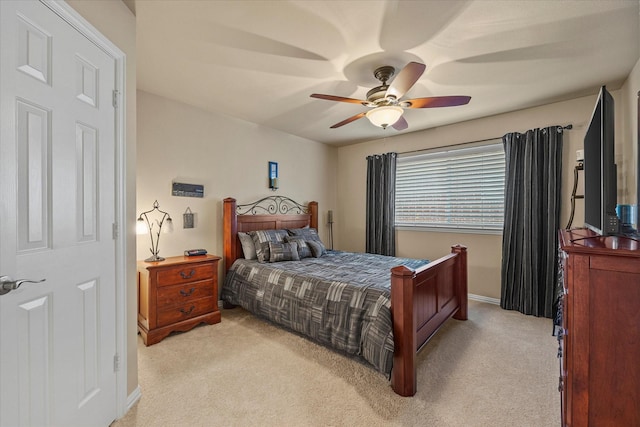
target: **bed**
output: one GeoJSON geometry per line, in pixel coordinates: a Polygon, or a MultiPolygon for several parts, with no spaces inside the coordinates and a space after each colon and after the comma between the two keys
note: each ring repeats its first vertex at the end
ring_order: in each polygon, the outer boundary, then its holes
{"type": "MultiPolygon", "coordinates": [[[[260,260],[245,260],[240,237],[242,233],[283,235],[285,241],[301,241],[289,236],[293,232],[302,232],[310,246],[317,248],[317,244],[309,240],[308,230],[318,230],[318,203],[313,201],[303,205],[283,196],[271,196],[252,203],[240,205],[232,198],[224,199],[223,226],[225,277],[221,295],[226,309],[239,305],[251,312],[338,350],[361,358],[379,371],[390,375],[392,389],[401,396],[413,396],[417,391],[416,355],[448,318],[467,320],[467,254],[465,246],[453,245],[450,253],[432,262],[367,254],[355,254],[330,250],[318,252],[291,262],[268,262],[268,256],[260,260]],[[353,288],[352,281],[359,282],[359,288],[353,288]],[[317,290],[321,295],[311,294],[317,290]]],[[[281,245],[273,243],[271,261],[280,256],[281,245]]]]}

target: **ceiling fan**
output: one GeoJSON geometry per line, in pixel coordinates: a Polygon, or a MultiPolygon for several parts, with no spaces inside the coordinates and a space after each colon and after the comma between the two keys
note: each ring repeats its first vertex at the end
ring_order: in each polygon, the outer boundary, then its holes
{"type": "Polygon", "coordinates": [[[366,116],[373,124],[384,129],[390,126],[399,131],[408,128],[408,123],[402,116],[404,108],[432,108],[465,105],[470,101],[471,97],[467,96],[450,96],[428,97],[405,100],[401,100],[402,96],[414,85],[424,72],[426,65],[415,62],[409,62],[388,85],[387,81],[396,73],[393,66],[383,66],[376,69],[373,74],[382,84],[368,91],[366,100],[362,100],[331,95],[313,93],[310,97],[334,101],[360,104],[373,109],[355,115],[335,124],[331,128],[337,128],[366,116]]]}

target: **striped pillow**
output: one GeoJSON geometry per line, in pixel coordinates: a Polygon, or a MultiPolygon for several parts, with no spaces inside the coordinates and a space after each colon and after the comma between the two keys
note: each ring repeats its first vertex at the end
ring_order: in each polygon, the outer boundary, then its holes
{"type": "Polygon", "coordinates": [[[289,235],[296,236],[300,236],[305,237],[306,240],[320,240],[316,229],[314,228],[304,227],[306,228],[290,229],[287,230],[289,235]]]}
{"type": "Polygon", "coordinates": [[[289,235],[298,236],[302,236],[309,246],[311,246],[312,255],[315,257],[319,257],[327,253],[326,248],[319,236],[315,228],[300,228],[298,229],[289,229],[288,231],[289,235]],[[311,245],[312,242],[316,242],[320,245],[315,245],[317,249],[322,250],[318,256],[314,251],[314,249],[311,245]]]}
{"type": "Polygon", "coordinates": [[[297,244],[296,242],[281,243],[269,242],[269,247],[270,255],[269,262],[274,263],[274,262],[289,261],[300,261],[297,244]]]}
{"type": "Polygon", "coordinates": [[[299,258],[301,259],[311,257],[312,253],[310,248],[305,240],[304,236],[285,236],[285,242],[293,242],[297,243],[298,249],[299,258]]]}
{"type": "Polygon", "coordinates": [[[256,251],[257,260],[261,263],[269,262],[270,257],[269,246],[269,242],[280,243],[284,243],[284,237],[288,234],[286,230],[259,230],[255,231],[250,231],[249,234],[252,237],[256,251]]]}

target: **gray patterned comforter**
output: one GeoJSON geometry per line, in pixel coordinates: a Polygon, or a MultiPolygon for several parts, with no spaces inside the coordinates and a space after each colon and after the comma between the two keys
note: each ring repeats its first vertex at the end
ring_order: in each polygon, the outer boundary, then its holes
{"type": "Polygon", "coordinates": [[[416,269],[429,261],[350,252],[329,251],[327,255],[317,258],[306,258],[302,260],[273,263],[260,263],[243,259],[237,260],[226,276],[222,291],[222,299],[272,321],[338,350],[362,357],[382,373],[391,374],[394,346],[390,302],[390,269],[401,264],[416,269]]]}

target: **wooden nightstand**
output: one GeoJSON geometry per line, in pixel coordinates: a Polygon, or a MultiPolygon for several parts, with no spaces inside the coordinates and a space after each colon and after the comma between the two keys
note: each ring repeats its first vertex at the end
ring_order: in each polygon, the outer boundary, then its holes
{"type": "Polygon", "coordinates": [[[218,264],[220,257],[210,255],[189,257],[183,256],[169,257],[159,262],[147,262],[141,261],[137,262],[138,276],[138,328],[144,343],[148,346],[157,343],[175,331],[187,331],[201,323],[215,324],[221,322],[221,315],[218,305],[218,264]]]}

